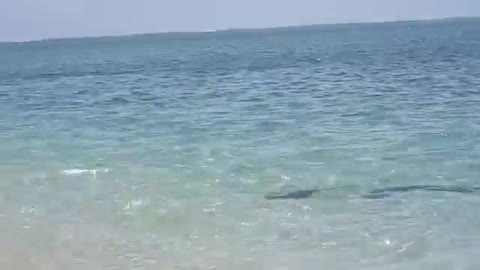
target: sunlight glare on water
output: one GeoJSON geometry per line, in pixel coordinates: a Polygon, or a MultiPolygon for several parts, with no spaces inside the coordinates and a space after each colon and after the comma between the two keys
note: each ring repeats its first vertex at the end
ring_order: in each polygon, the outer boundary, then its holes
{"type": "Polygon", "coordinates": [[[480,266],[479,193],[414,190],[368,198],[365,194],[375,189],[421,185],[454,185],[477,188],[480,170],[480,22],[477,18],[463,20],[307,27],[256,31],[218,31],[209,33],[160,35],[0,44],[0,269],[280,269],[476,269],[480,266]],[[301,188],[329,189],[300,200],[265,200],[264,195],[289,185],[301,188]]]}

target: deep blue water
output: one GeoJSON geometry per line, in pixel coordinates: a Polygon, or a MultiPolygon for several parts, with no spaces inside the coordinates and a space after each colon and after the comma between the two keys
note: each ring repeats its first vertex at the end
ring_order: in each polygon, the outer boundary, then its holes
{"type": "Polygon", "coordinates": [[[370,201],[359,195],[375,188],[412,185],[443,185],[480,186],[480,19],[451,20],[326,26],[79,39],[0,44],[0,231],[0,264],[10,269],[201,269],[318,269],[319,265],[335,269],[476,269],[479,265],[480,194],[414,191],[370,201]],[[301,187],[340,188],[304,200],[266,201],[262,195],[292,184],[301,187]]]}

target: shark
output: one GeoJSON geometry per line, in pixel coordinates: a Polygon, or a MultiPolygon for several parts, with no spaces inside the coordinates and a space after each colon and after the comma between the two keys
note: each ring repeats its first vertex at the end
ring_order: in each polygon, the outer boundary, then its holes
{"type": "MultiPolygon", "coordinates": [[[[436,192],[468,193],[480,192],[480,187],[456,186],[428,185],[408,185],[404,186],[396,186],[373,189],[362,195],[362,197],[369,199],[379,199],[389,197],[395,194],[415,191],[436,192]]],[[[281,188],[279,191],[269,192],[264,195],[264,198],[268,200],[297,199],[302,199],[309,198],[317,193],[339,188],[327,188],[323,189],[319,188],[309,188],[303,189],[292,185],[288,185],[281,188]]]]}

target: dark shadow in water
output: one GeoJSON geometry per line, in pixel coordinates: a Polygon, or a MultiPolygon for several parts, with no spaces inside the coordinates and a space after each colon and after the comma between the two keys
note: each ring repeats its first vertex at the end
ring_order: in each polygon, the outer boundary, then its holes
{"type": "MultiPolygon", "coordinates": [[[[480,187],[451,186],[427,185],[412,185],[410,186],[399,186],[376,189],[370,191],[361,197],[372,199],[378,199],[388,197],[398,193],[410,192],[415,191],[430,191],[443,192],[466,193],[472,193],[480,191],[480,187]]],[[[265,195],[265,199],[269,200],[280,199],[300,199],[307,198],[311,197],[314,193],[329,190],[313,189],[299,189],[292,186],[288,186],[277,192],[270,192],[265,195]]]]}
{"type": "Polygon", "coordinates": [[[365,198],[373,199],[389,197],[396,193],[401,193],[415,191],[430,191],[443,192],[466,193],[473,193],[480,190],[480,187],[451,186],[427,185],[413,185],[409,186],[404,186],[390,187],[379,189],[375,189],[362,196],[365,198]]]}
{"type": "Polygon", "coordinates": [[[307,189],[301,190],[303,189],[299,189],[297,190],[292,190],[275,192],[271,192],[266,194],[265,197],[267,200],[282,199],[298,199],[307,198],[311,197],[314,193],[320,191],[317,189],[307,189]]]}

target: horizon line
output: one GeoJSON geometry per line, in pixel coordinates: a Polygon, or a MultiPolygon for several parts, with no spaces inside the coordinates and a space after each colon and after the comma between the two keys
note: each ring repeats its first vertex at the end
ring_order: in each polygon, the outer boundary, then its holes
{"type": "Polygon", "coordinates": [[[88,36],[71,36],[46,38],[26,40],[14,41],[5,40],[5,41],[0,40],[0,44],[13,44],[36,43],[54,41],[64,41],[82,39],[102,39],[115,38],[130,37],[175,34],[196,34],[240,31],[247,31],[278,30],[290,28],[303,28],[323,26],[359,25],[396,23],[415,22],[444,21],[457,20],[480,19],[480,16],[447,16],[449,17],[427,18],[419,18],[378,21],[364,21],[338,22],[326,23],[304,24],[279,26],[255,27],[247,27],[243,28],[239,27],[218,29],[209,29],[193,31],[189,30],[181,31],[168,31],[128,33],[124,34],[101,35],[95,36],[96,35],[88,36]]]}

